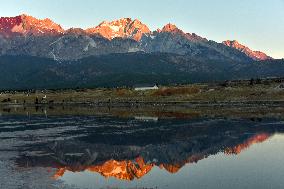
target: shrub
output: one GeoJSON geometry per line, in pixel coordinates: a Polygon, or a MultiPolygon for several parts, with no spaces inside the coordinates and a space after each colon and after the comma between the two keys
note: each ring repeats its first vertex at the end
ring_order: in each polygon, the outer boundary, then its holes
{"type": "Polygon", "coordinates": [[[128,94],[128,90],[126,89],[117,89],[116,91],[116,95],[119,96],[124,96],[128,94]]]}
{"type": "Polygon", "coordinates": [[[186,95],[195,94],[200,92],[200,89],[197,87],[176,87],[172,88],[163,88],[158,90],[153,93],[154,96],[165,96],[182,95],[186,95]]]}

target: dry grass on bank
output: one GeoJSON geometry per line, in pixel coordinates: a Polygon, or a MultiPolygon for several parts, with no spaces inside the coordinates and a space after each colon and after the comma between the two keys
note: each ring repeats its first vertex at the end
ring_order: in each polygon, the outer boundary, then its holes
{"type": "Polygon", "coordinates": [[[158,90],[153,93],[153,96],[166,96],[183,95],[190,95],[199,93],[201,91],[199,87],[195,86],[191,86],[193,87],[180,87],[166,88],[162,88],[158,90]]]}

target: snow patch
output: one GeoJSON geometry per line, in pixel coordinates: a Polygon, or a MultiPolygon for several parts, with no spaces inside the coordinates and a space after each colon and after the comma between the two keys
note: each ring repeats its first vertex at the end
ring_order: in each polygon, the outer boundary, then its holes
{"type": "Polygon", "coordinates": [[[150,35],[150,36],[151,39],[155,39],[157,37],[153,35],[150,35]]]}
{"type": "Polygon", "coordinates": [[[119,26],[110,25],[109,28],[110,26],[111,30],[113,30],[115,32],[119,32],[121,27],[119,26]]]}
{"type": "Polygon", "coordinates": [[[63,36],[59,38],[55,41],[49,44],[49,46],[51,46],[56,43],[63,39],[65,37],[63,36]]]}
{"type": "Polygon", "coordinates": [[[54,48],[50,53],[55,61],[59,61],[56,57],[54,53],[54,48]]]}
{"type": "Polygon", "coordinates": [[[129,48],[128,52],[139,52],[141,50],[138,48],[129,48]]]}
{"type": "Polygon", "coordinates": [[[122,37],[118,34],[114,34],[110,37],[113,39],[118,37],[122,37]]]}
{"type": "Polygon", "coordinates": [[[41,33],[45,33],[40,29],[37,30],[41,33]]]}

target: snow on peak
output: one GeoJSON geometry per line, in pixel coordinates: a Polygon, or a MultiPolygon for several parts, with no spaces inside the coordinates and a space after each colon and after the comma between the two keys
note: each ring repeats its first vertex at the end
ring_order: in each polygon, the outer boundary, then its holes
{"type": "Polygon", "coordinates": [[[126,38],[130,38],[139,41],[144,33],[150,33],[150,31],[148,27],[137,19],[133,20],[130,18],[121,18],[123,19],[116,20],[109,22],[105,21],[100,24],[96,27],[87,29],[86,32],[90,34],[99,34],[104,37],[110,39],[116,38],[117,37],[126,38]]]}

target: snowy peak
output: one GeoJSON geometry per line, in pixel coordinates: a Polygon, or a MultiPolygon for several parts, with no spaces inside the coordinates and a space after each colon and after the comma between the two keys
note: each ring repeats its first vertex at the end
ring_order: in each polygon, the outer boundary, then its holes
{"type": "Polygon", "coordinates": [[[233,41],[227,40],[228,41],[224,41],[223,44],[227,46],[238,50],[244,53],[249,57],[257,61],[259,61],[272,59],[274,58],[270,57],[264,53],[259,51],[254,51],[247,47],[239,43],[238,41],[234,40],[233,41]]]}
{"type": "Polygon", "coordinates": [[[30,53],[33,55],[41,54],[42,50],[42,56],[46,56],[45,48],[42,42],[47,42],[46,46],[58,44],[56,49],[50,53],[53,57],[55,50],[61,57],[75,59],[91,55],[118,52],[135,52],[139,51],[150,52],[169,52],[182,55],[187,54],[194,56],[206,56],[218,59],[222,57],[225,59],[241,60],[245,59],[262,60],[273,59],[262,52],[254,51],[236,41],[224,41],[223,45],[206,39],[193,33],[185,33],[175,25],[170,23],[166,25],[161,29],[151,32],[147,26],[137,19],[125,18],[120,19],[109,22],[105,21],[95,27],[84,30],[80,28],[72,28],[65,30],[59,25],[48,19],[38,19],[25,14],[14,17],[0,17],[0,53],[10,52],[13,46],[19,50],[20,54],[30,53]],[[19,36],[24,37],[19,39],[25,42],[31,42],[26,45],[17,45],[14,41],[19,36]],[[111,43],[107,43],[109,39],[111,41],[116,38],[131,39],[139,43],[129,43],[129,40],[115,40],[111,43]],[[30,35],[40,38],[36,39],[27,40],[30,35]],[[92,40],[101,40],[100,42],[96,43],[92,40]],[[145,39],[141,40],[145,34],[145,39]],[[235,49],[239,51],[238,53],[235,49]],[[199,55],[203,53],[204,55],[199,55]]]}
{"type": "Polygon", "coordinates": [[[110,22],[105,21],[100,24],[96,27],[87,29],[86,32],[89,34],[99,34],[104,37],[111,40],[112,39],[117,37],[126,38],[130,38],[139,41],[144,33],[150,33],[150,29],[144,24],[138,20],[137,19],[133,20],[130,18],[124,18],[110,22]]]}
{"type": "Polygon", "coordinates": [[[51,20],[47,18],[42,20],[34,18],[34,17],[24,14],[19,16],[13,17],[1,17],[0,20],[0,32],[3,36],[8,37],[10,37],[20,35],[32,34],[36,36],[45,35],[47,34],[52,35],[63,33],[64,31],[61,26],[55,23],[51,20]]]}

